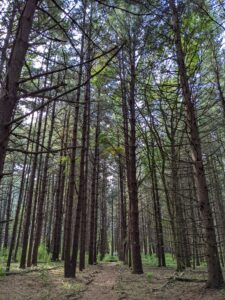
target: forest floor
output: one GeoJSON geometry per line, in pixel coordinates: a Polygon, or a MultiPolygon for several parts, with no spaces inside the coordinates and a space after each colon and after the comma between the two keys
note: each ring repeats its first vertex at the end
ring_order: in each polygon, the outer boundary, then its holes
{"type": "Polygon", "coordinates": [[[207,279],[205,270],[187,271],[179,275],[171,268],[160,268],[145,266],[144,275],[137,275],[131,274],[130,270],[125,266],[118,262],[111,262],[89,267],[84,272],[78,272],[76,280],[63,278],[63,269],[62,265],[47,268],[35,269],[25,272],[23,271],[17,274],[0,277],[0,300],[65,300],[76,300],[80,299],[87,300],[121,300],[126,299],[139,300],[162,300],[167,299],[178,300],[193,300],[197,299],[210,300],[220,300],[225,299],[225,290],[217,291],[205,289],[203,280],[207,279]],[[184,279],[197,281],[195,282],[179,281],[184,279]]]}

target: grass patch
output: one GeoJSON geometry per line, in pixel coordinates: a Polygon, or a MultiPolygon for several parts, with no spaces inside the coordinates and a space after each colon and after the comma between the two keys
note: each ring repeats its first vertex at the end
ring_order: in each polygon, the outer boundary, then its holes
{"type": "Polygon", "coordinates": [[[153,273],[149,272],[147,274],[147,279],[149,283],[152,282],[153,277],[153,273]]]}
{"type": "Polygon", "coordinates": [[[171,253],[166,253],[165,255],[166,259],[166,263],[167,267],[169,267],[176,268],[176,260],[172,255],[171,253]]]}
{"type": "Polygon", "coordinates": [[[142,261],[144,265],[152,266],[153,267],[157,267],[158,264],[156,255],[154,253],[153,255],[149,256],[151,255],[142,255],[142,261]]]}
{"type": "Polygon", "coordinates": [[[4,277],[5,275],[5,268],[4,268],[6,264],[7,258],[8,253],[6,249],[2,249],[0,252],[0,277],[4,277]]]}
{"type": "MultiPolygon", "coordinates": [[[[150,256],[151,255],[146,255],[142,254],[142,259],[143,265],[149,266],[152,267],[158,267],[158,259],[156,255],[157,254],[153,254],[150,256]]],[[[167,267],[176,269],[177,265],[176,264],[176,258],[170,253],[165,253],[166,264],[166,268],[167,267]]],[[[201,262],[200,266],[196,266],[196,269],[201,270],[205,270],[207,266],[207,264],[204,260],[203,262],[201,262]]]]}
{"type": "MultiPolygon", "coordinates": [[[[153,267],[157,267],[158,265],[158,259],[155,253],[150,256],[151,255],[142,255],[142,260],[143,264],[149,266],[153,267]]],[[[165,254],[166,262],[166,266],[169,267],[176,268],[176,261],[169,252],[165,254]]]]}
{"type": "Polygon", "coordinates": [[[1,259],[5,259],[6,261],[8,254],[8,250],[7,249],[3,249],[1,250],[0,251],[0,255],[1,259]]]}
{"type": "Polygon", "coordinates": [[[0,277],[5,277],[6,274],[5,273],[4,269],[2,265],[0,265],[0,277]]]}
{"type": "Polygon", "coordinates": [[[44,244],[41,244],[38,249],[38,262],[50,263],[51,259],[51,255],[48,253],[47,249],[44,244]]]}
{"type": "Polygon", "coordinates": [[[118,262],[119,261],[117,256],[112,256],[108,254],[104,257],[103,262],[118,262]]]}

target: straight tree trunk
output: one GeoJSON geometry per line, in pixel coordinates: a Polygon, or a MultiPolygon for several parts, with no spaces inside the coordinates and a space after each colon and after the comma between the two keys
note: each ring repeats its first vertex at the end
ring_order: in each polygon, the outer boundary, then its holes
{"type": "MultiPolygon", "coordinates": [[[[48,152],[45,157],[43,175],[41,178],[41,182],[42,182],[40,189],[40,195],[38,200],[38,204],[36,222],[36,232],[33,249],[32,259],[32,263],[35,267],[37,264],[38,249],[41,239],[42,228],[43,222],[43,209],[46,193],[47,186],[46,182],[48,181],[48,167],[50,155],[50,152],[48,152]]],[[[55,101],[53,104],[51,118],[51,122],[48,137],[47,149],[50,151],[51,146],[54,127],[55,117],[55,105],[56,107],[55,101]]],[[[48,115],[46,113],[46,120],[48,115]]]]}
{"type": "MultiPolygon", "coordinates": [[[[100,260],[101,262],[104,258],[106,254],[107,248],[107,204],[106,200],[107,184],[107,180],[106,176],[107,176],[106,162],[104,161],[103,160],[102,171],[101,191],[100,206],[100,214],[99,212],[100,218],[100,237],[99,246],[100,260]]],[[[112,201],[112,215],[111,219],[112,225],[111,223],[112,231],[111,250],[111,255],[113,256],[113,248],[114,243],[113,232],[113,198],[112,201]]]]}
{"type": "MultiPolygon", "coordinates": [[[[76,211],[76,217],[74,230],[73,245],[71,261],[70,260],[71,266],[71,272],[70,276],[75,278],[76,272],[77,260],[79,244],[80,236],[82,209],[84,214],[84,206],[82,207],[84,201],[86,201],[84,197],[85,197],[86,180],[85,179],[85,162],[87,146],[87,139],[89,111],[90,100],[89,91],[86,90],[84,102],[83,118],[82,125],[82,140],[81,144],[80,165],[79,186],[78,195],[78,199],[76,211]]],[[[86,205],[85,208],[86,210],[86,205]]]]}
{"type": "MultiPolygon", "coordinates": [[[[95,139],[95,149],[94,154],[93,169],[92,174],[91,195],[91,202],[90,223],[90,228],[89,249],[89,264],[92,265],[94,264],[94,243],[95,233],[94,235],[95,228],[95,224],[96,204],[96,194],[97,170],[97,166],[99,162],[99,144],[100,124],[100,99],[98,99],[97,110],[97,114],[96,118],[97,118],[96,122],[95,139]]],[[[100,93],[98,93],[98,94],[100,98],[100,93]]]]}
{"type": "Polygon", "coordinates": [[[181,86],[182,90],[185,109],[186,121],[188,130],[188,134],[190,142],[191,151],[197,197],[202,218],[205,233],[206,249],[206,256],[208,267],[208,276],[207,287],[214,288],[219,288],[224,285],[224,281],[219,259],[216,237],[214,226],[212,213],[209,200],[208,190],[204,168],[203,161],[200,138],[199,135],[197,122],[194,105],[189,84],[185,62],[184,52],[182,47],[180,23],[178,14],[178,10],[174,0],[169,0],[169,3],[172,14],[172,18],[175,41],[177,61],[180,77],[181,86]]]}
{"type": "Polygon", "coordinates": [[[9,46],[10,42],[10,38],[12,33],[13,25],[15,20],[16,12],[16,4],[15,2],[11,4],[13,5],[12,9],[12,12],[8,12],[10,13],[10,17],[9,22],[7,28],[6,36],[4,40],[3,45],[1,49],[0,69],[0,85],[2,85],[2,80],[4,76],[5,72],[4,71],[4,67],[6,63],[7,57],[7,50],[9,46]]]}
{"type": "MultiPolygon", "coordinates": [[[[67,197],[66,206],[65,222],[64,231],[64,276],[68,278],[75,277],[74,263],[71,258],[71,246],[73,242],[71,244],[72,232],[72,216],[73,206],[75,187],[75,173],[76,159],[77,141],[78,121],[80,106],[81,87],[77,91],[76,99],[76,103],[73,128],[72,145],[70,168],[67,197]]],[[[83,73],[82,75],[83,70],[84,52],[84,35],[82,35],[81,43],[80,66],[78,80],[78,86],[80,86],[82,81],[83,73]]],[[[86,16],[86,10],[84,10],[83,25],[85,24],[86,16]]]]}
{"type": "Polygon", "coordinates": [[[177,162],[178,158],[174,144],[174,138],[171,138],[171,173],[172,179],[171,177],[172,189],[171,198],[174,204],[175,217],[174,236],[175,248],[175,252],[177,264],[177,271],[180,272],[184,270],[185,268],[185,263],[183,257],[184,256],[183,251],[182,242],[183,244],[183,227],[184,225],[182,221],[182,213],[183,215],[181,204],[181,200],[179,195],[178,184],[179,181],[178,174],[177,162]]]}
{"type": "Polygon", "coordinates": [[[154,144],[152,147],[152,174],[153,195],[153,200],[155,215],[156,230],[157,244],[158,264],[159,267],[165,267],[166,265],[164,249],[164,243],[163,234],[162,221],[161,208],[159,198],[158,185],[157,181],[156,166],[154,150],[154,144]]]}
{"type": "Polygon", "coordinates": [[[8,124],[11,120],[13,116],[16,106],[18,102],[17,91],[18,87],[17,87],[20,77],[26,54],[28,47],[29,38],[33,22],[34,16],[35,11],[39,0],[27,0],[23,10],[19,21],[16,35],[12,49],[7,69],[7,73],[6,78],[1,91],[0,98],[0,180],[1,180],[3,172],[4,163],[7,147],[10,131],[10,126],[6,124],[8,124]]]}
{"type": "Polygon", "coordinates": [[[217,57],[216,50],[214,46],[212,46],[213,48],[213,63],[215,78],[216,83],[219,97],[221,104],[223,112],[223,117],[225,121],[225,97],[223,89],[221,84],[221,80],[219,64],[217,57]]]}
{"type": "MultiPolygon", "coordinates": [[[[36,216],[38,201],[38,197],[39,199],[42,184],[42,180],[41,180],[43,169],[43,154],[41,153],[38,157],[38,162],[36,179],[36,183],[33,196],[34,199],[32,201],[34,202],[33,207],[32,213],[31,226],[29,238],[29,245],[27,257],[27,267],[31,267],[32,263],[32,259],[34,240],[35,230],[37,217],[36,216]]],[[[47,126],[47,116],[46,118],[45,116],[43,128],[43,133],[41,139],[41,144],[44,145],[45,138],[47,126]]],[[[46,116],[48,115],[49,110],[49,106],[47,106],[46,116]]],[[[38,135],[37,139],[37,143],[39,143],[40,138],[38,135]]],[[[46,86],[47,77],[45,80],[45,84],[46,86]]],[[[49,55],[48,53],[48,57],[49,59],[49,55]]],[[[47,68],[48,70],[48,65],[47,68]]]]}
{"type": "MultiPolygon", "coordinates": [[[[90,104],[91,90],[90,83],[89,81],[86,85],[85,92],[85,103],[87,103],[87,115],[84,116],[85,127],[85,132],[81,133],[86,135],[85,140],[86,141],[82,140],[82,146],[84,146],[85,163],[84,164],[84,177],[82,180],[84,181],[82,186],[83,194],[81,202],[82,203],[81,212],[80,245],[80,253],[79,268],[81,272],[85,267],[85,258],[86,230],[87,203],[88,183],[88,169],[89,163],[88,165],[89,153],[89,146],[90,124],[90,104]]],[[[87,78],[90,78],[91,74],[91,65],[87,63],[87,78]]],[[[89,61],[91,56],[89,55],[91,54],[90,43],[88,43],[87,56],[87,61],[89,61]]],[[[79,200],[79,193],[78,195],[78,202],[79,200]]]]}
{"type": "Polygon", "coordinates": [[[13,189],[13,178],[14,164],[13,162],[12,169],[12,177],[9,184],[9,188],[7,198],[6,216],[5,221],[6,219],[5,228],[5,232],[4,239],[3,248],[6,249],[8,248],[9,238],[9,231],[10,219],[12,207],[13,197],[12,193],[13,189]]]}
{"type": "Polygon", "coordinates": [[[27,249],[28,245],[29,235],[30,226],[31,216],[33,201],[33,196],[35,185],[35,177],[37,168],[38,160],[39,141],[41,132],[42,118],[43,114],[43,110],[42,109],[39,115],[38,126],[36,137],[37,135],[37,139],[35,147],[35,152],[33,160],[31,172],[30,177],[29,190],[28,192],[26,201],[27,201],[26,205],[25,216],[24,227],[23,234],[22,251],[20,263],[20,268],[24,269],[26,266],[27,249]]]}
{"type": "MultiPolygon", "coordinates": [[[[43,165],[42,164],[42,154],[41,154],[38,160],[37,172],[36,179],[36,183],[34,191],[33,200],[33,205],[31,219],[30,232],[29,237],[27,259],[27,267],[31,267],[32,263],[32,258],[33,246],[35,229],[36,219],[36,215],[38,199],[41,186],[41,174],[43,165]]],[[[46,122],[45,120],[45,126],[43,127],[46,127],[46,122]]]]}
{"type": "Polygon", "coordinates": [[[120,235],[121,239],[120,244],[120,259],[125,262],[126,261],[127,253],[127,222],[126,203],[124,187],[124,167],[123,163],[122,156],[120,153],[118,159],[119,169],[119,177],[120,197],[120,235]]]}
{"type": "Polygon", "coordinates": [[[94,239],[93,252],[93,260],[94,264],[97,264],[97,259],[98,249],[97,244],[98,226],[98,217],[99,199],[99,177],[100,167],[100,163],[99,154],[98,157],[97,164],[96,181],[96,191],[95,208],[94,225],[94,236],[93,241],[94,239]]]}
{"type": "Polygon", "coordinates": [[[130,48],[131,72],[130,88],[129,101],[129,109],[128,111],[127,98],[127,89],[125,81],[125,75],[123,63],[123,58],[124,54],[122,49],[122,57],[121,55],[122,62],[120,62],[120,78],[121,82],[122,102],[123,123],[124,135],[125,151],[126,163],[127,177],[129,200],[129,233],[131,248],[131,252],[133,272],[137,274],[143,273],[142,266],[140,251],[139,228],[138,196],[137,189],[136,166],[136,127],[135,104],[135,56],[134,52],[130,48]],[[128,118],[130,122],[128,124],[128,118]],[[128,129],[130,124],[130,130],[128,129]]]}
{"type": "MultiPolygon", "coordinates": [[[[19,192],[20,190],[19,194],[16,211],[15,216],[15,218],[13,226],[12,237],[10,245],[9,252],[7,260],[7,271],[11,270],[10,269],[11,260],[16,240],[17,227],[18,227],[19,220],[22,202],[23,202],[24,191],[25,181],[25,177],[27,169],[27,164],[28,156],[26,153],[25,156],[23,164],[23,169],[21,179],[20,187],[19,192]]],[[[31,133],[33,125],[33,114],[32,117],[29,131],[27,143],[26,148],[26,152],[28,151],[30,143],[31,133]]]]}
{"type": "MultiPolygon", "coordinates": [[[[22,209],[20,218],[19,222],[18,233],[16,240],[15,251],[14,250],[13,261],[16,262],[17,262],[17,255],[20,243],[22,232],[23,234],[22,230],[24,218],[27,198],[29,186],[29,179],[32,167],[32,157],[29,158],[29,159],[27,171],[26,176],[27,174],[27,179],[25,180],[25,184],[24,188],[22,209]]],[[[34,144],[35,143],[32,143],[31,145],[31,149],[33,152],[34,144]]]]}
{"type": "MultiPolygon", "coordinates": [[[[55,202],[55,216],[53,228],[53,239],[52,237],[53,242],[52,261],[58,261],[60,252],[61,244],[62,223],[63,215],[63,201],[65,186],[65,180],[66,162],[62,161],[63,155],[64,153],[64,157],[66,155],[66,151],[61,151],[60,154],[60,160],[58,176],[57,188],[55,202]]],[[[61,145],[61,149],[63,149],[65,143],[65,145],[67,145],[68,139],[69,125],[70,115],[66,113],[65,116],[64,120],[63,133],[61,145]]]]}
{"type": "Polygon", "coordinates": [[[135,50],[131,48],[130,59],[131,64],[130,69],[131,76],[130,85],[129,103],[130,117],[129,122],[130,120],[130,144],[129,142],[130,174],[128,180],[130,180],[130,184],[128,186],[129,191],[130,209],[130,219],[131,249],[132,261],[133,273],[138,274],[143,273],[141,257],[140,251],[139,228],[139,219],[138,196],[138,191],[136,165],[136,125],[135,102],[135,83],[136,79],[135,68],[135,50]]]}

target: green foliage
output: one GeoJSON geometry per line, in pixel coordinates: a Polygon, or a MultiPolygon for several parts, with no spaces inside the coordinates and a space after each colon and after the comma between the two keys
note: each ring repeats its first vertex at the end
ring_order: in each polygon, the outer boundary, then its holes
{"type": "Polygon", "coordinates": [[[3,267],[0,263],[0,277],[4,277],[5,276],[5,272],[3,267]]]}
{"type": "Polygon", "coordinates": [[[117,141],[116,141],[115,137],[112,132],[108,132],[106,133],[104,132],[100,134],[99,138],[99,142],[103,149],[103,155],[110,155],[114,157],[115,156],[119,154],[124,154],[125,150],[123,145],[117,145],[117,141]]]}
{"type": "Polygon", "coordinates": [[[149,272],[147,274],[147,278],[148,282],[151,282],[153,278],[153,273],[149,272]]]}
{"type": "Polygon", "coordinates": [[[22,252],[22,247],[18,247],[17,255],[16,260],[16,261],[20,260],[22,252]]]}
{"type": "Polygon", "coordinates": [[[105,147],[104,154],[113,155],[111,156],[116,156],[118,154],[124,153],[124,148],[123,146],[119,146],[117,147],[111,146],[110,148],[110,146],[106,148],[105,147]]]}
{"type": "Polygon", "coordinates": [[[8,255],[8,250],[7,249],[4,249],[0,250],[0,257],[1,261],[3,258],[5,261],[8,255]]]}
{"type": "Polygon", "coordinates": [[[166,253],[165,255],[166,259],[166,263],[167,267],[177,268],[176,267],[176,261],[174,257],[173,257],[171,253],[166,253]]]}
{"type": "Polygon", "coordinates": [[[94,85],[98,88],[100,88],[105,85],[108,80],[110,80],[107,78],[113,78],[115,75],[115,68],[113,68],[109,66],[106,67],[106,65],[109,59],[108,57],[103,57],[99,59],[98,60],[95,64],[92,69],[92,74],[90,75],[94,76],[92,79],[91,81],[93,85],[94,85]],[[100,73],[96,76],[95,77],[94,75],[99,72],[100,73]]]}
{"type": "Polygon", "coordinates": [[[118,262],[118,257],[116,256],[112,256],[108,254],[104,257],[103,262],[118,262]]]}
{"type": "MultiPolygon", "coordinates": [[[[152,255],[142,255],[142,261],[144,265],[147,265],[153,267],[157,267],[158,265],[158,260],[156,255],[154,254],[152,255]]],[[[176,260],[173,258],[171,253],[166,253],[165,255],[166,259],[166,263],[167,267],[177,268],[176,267],[176,260]]]]}
{"type": "Polygon", "coordinates": [[[50,262],[50,255],[47,250],[44,244],[41,244],[38,249],[38,261],[47,263],[50,262]]]}
{"type": "Polygon", "coordinates": [[[60,156],[59,159],[59,161],[63,163],[68,162],[70,158],[68,157],[70,156],[60,156]]]}
{"type": "Polygon", "coordinates": [[[5,275],[5,270],[4,272],[5,268],[4,267],[6,263],[7,258],[7,254],[8,254],[6,249],[2,249],[0,252],[0,277],[6,276],[5,275]]]}
{"type": "Polygon", "coordinates": [[[154,267],[158,266],[157,265],[157,258],[155,254],[151,255],[142,255],[142,261],[144,265],[148,265],[154,267]]]}

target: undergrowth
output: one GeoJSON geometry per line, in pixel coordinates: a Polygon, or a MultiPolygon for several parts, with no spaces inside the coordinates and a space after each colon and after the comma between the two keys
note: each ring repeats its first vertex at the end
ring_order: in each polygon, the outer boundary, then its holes
{"type": "Polygon", "coordinates": [[[105,255],[104,259],[101,261],[106,262],[118,262],[118,257],[116,256],[112,256],[108,254],[106,255],[105,255]]]}
{"type": "MultiPolygon", "coordinates": [[[[142,255],[142,261],[144,265],[147,265],[153,267],[157,267],[158,265],[158,260],[156,254],[151,254],[153,255],[142,255]]],[[[166,261],[166,266],[169,267],[176,268],[176,261],[170,253],[166,253],[165,255],[166,261]]]]}
{"type": "Polygon", "coordinates": [[[152,272],[148,272],[147,275],[147,279],[149,283],[152,281],[153,277],[153,273],[152,272]]]}
{"type": "Polygon", "coordinates": [[[47,250],[46,246],[44,244],[40,244],[39,248],[38,249],[38,261],[41,262],[46,263],[50,263],[51,259],[51,255],[50,254],[47,250]]]}

